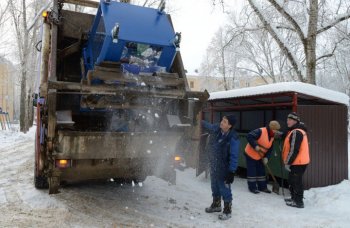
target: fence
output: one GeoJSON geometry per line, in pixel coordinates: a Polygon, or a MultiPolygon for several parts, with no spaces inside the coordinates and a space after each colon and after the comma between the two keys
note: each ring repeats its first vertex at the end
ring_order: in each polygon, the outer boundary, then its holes
{"type": "Polygon", "coordinates": [[[0,122],[1,130],[10,130],[11,128],[10,118],[8,112],[4,112],[0,111],[0,122]]]}

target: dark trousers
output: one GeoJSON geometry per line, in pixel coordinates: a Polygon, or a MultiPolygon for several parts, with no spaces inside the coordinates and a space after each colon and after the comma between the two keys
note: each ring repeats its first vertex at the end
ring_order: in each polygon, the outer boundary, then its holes
{"type": "Polygon", "coordinates": [[[211,176],[211,186],[212,194],[213,198],[222,198],[224,202],[231,202],[232,200],[231,185],[224,182],[224,178],[220,177],[221,176],[214,173],[211,173],[210,178],[211,176]]]}
{"type": "Polygon", "coordinates": [[[303,203],[303,194],[304,192],[303,185],[302,181],[303,175],[307,167],[307,165],[291,165],[290,170],[291,168],[291,170],[288,177],[289,187],[292,199],[297,203],[303,203]]]}
{"type": "Polygon", "coordinates": [[[247,171],[247,177],[248,187],[250,191],[259,190],[263,190],[267,189],[267,183],[265,169],[263,162],[260,160],[255,160],[251,158],[247,155],[245,154],[246,159],[247,171]]]}

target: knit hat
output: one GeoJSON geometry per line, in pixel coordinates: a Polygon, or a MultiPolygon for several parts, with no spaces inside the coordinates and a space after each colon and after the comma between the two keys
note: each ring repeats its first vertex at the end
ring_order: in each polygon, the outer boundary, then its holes
{"type": "Polygon", "coordinates": [[[273,120],[269,122],[269,128],[272,130],[277,130],[277,132],[280,128],[280,125],[278,121],[274,120],[273,120]]]}
{"type": "Polygon", "coordinates": [[[227,118],[227,119],[230,125],[234,126],[236,122],[236,117],[233,115],[224,116],[227,118]]]}
{"type": "Polygon", "coordinates": [[[300,122],[300,118],[296,112],[291,112],[293,113],[289,113],[287,117],[288,118],[292,119],[298,122],[300,122]]]}

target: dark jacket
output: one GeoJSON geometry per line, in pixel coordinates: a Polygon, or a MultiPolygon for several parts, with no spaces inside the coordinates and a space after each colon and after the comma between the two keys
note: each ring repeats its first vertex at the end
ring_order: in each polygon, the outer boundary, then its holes
{"type": "MultiPolygon", "coordinates": [[[[290,152],[291,156],[290,154],[288,161],[286,161],[286,164],[292,164],[296,158],[299,152],[301,144],[303,140],[303,134],[299,131],[295,131],[295,134],[292,134],[289,140],[290,140],[291,146],[293,141],[294,141],[293,145],[294,145],[290,152]]],[[[291,131],[295,129],[301,129],[307,132],[307,129],[303,122],[299,122],[287,130],[290,131],[291,131]]]]}
{"type": "Polygon", "coordinates": [[[239,154],[240,142],[237,134],[235,130],[231,129],[230,131],[225,134],[223,134],[220,128],[219,124],[211,124],[206,121],[202,121],[202,126],[210,133],[208,146],[209,156],[211,171],[218,179],[224,179],[229,172],[235,172],[237,168],[238,164],[238,158],[239,154]]]}

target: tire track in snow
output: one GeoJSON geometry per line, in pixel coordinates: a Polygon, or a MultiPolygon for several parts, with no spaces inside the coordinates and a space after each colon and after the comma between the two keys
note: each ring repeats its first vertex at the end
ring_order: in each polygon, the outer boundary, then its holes
{"type": "MultiPolygon", "coordinates": [[[[118,195],[116,193],[116,198],[111,199],[107,199],[104,197],[104,193],[109,193],[114,190],[106,184],[102,188],[84,189],[83,191],[72,189],[63,189],[61,194],[56,196],[69,207],[72,213],[79,218],[84,217],[90,220],[99,220],[100,224],[116,226],[121,226],[142,227],[149,226],[162,227],[165,223],[169,227],[183,227],[178,225],[171,223],[165,219],[144,213],[125,206],[119,202],[117,202],[118,195]],[[94,195],[95,191],[99,191],[100,192],[94,195]]],[[[124,200],[122,198],[118,200],[124,200]]]]}
{"type": "Polygon", "coordinates": [[[1,227],[26,227],[30,226],[37,227],[62,227],[62,223],[61,218],[67,216],[67,211],[63,208],[32,208],[29,202],[23,202],[22,195],[25,188],[34,189],[33,182],[34,152],[34,142],[26,139],[4,149],[0,153],[0,193],[3,194],[3,201],[0,207],[0,223],[1,227]]]}
{"type": "Polygon", "coordinates": [[[1,186],[15,182],[20,178],[22,178],[21,173],[25,172],[24,175],[28,175],[29,167],[31,166],[33,172],[34,162],[34,158],[33,145],[28,143],[23,144],[25,145],[18,145],[18,149],[14,150],[11,149],[4,152],[6,153],[0,153],[0,186],[1,186]]]}

